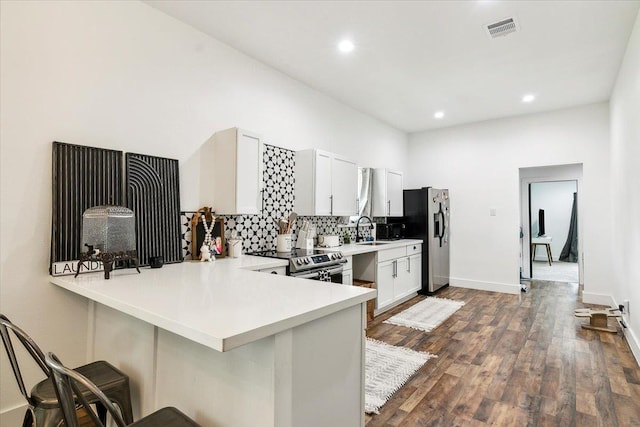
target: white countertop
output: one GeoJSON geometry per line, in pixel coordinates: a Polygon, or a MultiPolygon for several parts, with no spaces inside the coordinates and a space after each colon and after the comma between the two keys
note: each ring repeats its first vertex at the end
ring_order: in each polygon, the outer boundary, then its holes
{"type": "Polygon", "coordinates": [[[372,245],[353,243],[330,248],[316,247],[315,249],[328,252],[335,251],[339,251],[347,256],[379,251],[382,250],[406,246],[414,244],[421,244],[424,242],[419,239],[399,239],[401,240],[376,241],[377,244],[372,245]]]}
{"type": "Polygon", "coordinates": [[[166,265],[159,269],[142,268],[139,275],[135,269],[114,270],[109,280],[105,280],[102,272],[82,274],[75,278],[71,276],[50,276],[50,282],[75,293],[216,350],[226,351],[325,316],[376,297],[376,290],[264,273],[248,270],[274,267],[286,265],[287,261],[245,255],[235,259],[229,258],[219,259],[212,263],[200,262],[187,262],[166,265]]]}

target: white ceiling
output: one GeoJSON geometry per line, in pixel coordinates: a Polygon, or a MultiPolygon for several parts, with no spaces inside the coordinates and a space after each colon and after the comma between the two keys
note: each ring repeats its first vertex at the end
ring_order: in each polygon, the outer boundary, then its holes
{"type": "Polygon", "coordinates": [[[154,0],[147,3],[270,66],[348,105],[408,133],[471,122],[556,109],[608,100],[640,5],[640,1],[490,1],[228,1],[154,0]],[[516,17],[520,27],[519,31],[496,39],[490,39],[483,26],[508,17],[516,17]],[[350,55],[337,52],[336,45],[344,37],[350,37],[356,47],[350,55]],[[527,93],[534,93],[537,100],[528,104],[521,103],[521,97],[527,93]],[[437,109],[445,111],[445,119],[437,120],[432,116],[437,109]]]}

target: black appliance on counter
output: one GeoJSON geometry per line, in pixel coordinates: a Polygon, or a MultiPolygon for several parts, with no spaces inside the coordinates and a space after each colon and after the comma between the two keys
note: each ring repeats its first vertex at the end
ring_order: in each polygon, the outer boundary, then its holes
{"type": "Polygon", "coordinates": [[[406,227],[404,223],[398,222],[389,222],[384,224],[380,223],[376,224],[376,240],[397,240],[401,239],[405,237],[405,233],[406,227]]]}
{"type": "Polygon", "coordinates": [[[450,272],[449,263],[450,204],[448,189],[438,189],[430,187],[425,188],[404,190],[403,198],[404,210],[404,220],[406,224],[406,238],[423,239],[422,264],[422,288],[420,293],[427,294],[432,294],[441,288],[448,285],[450,272]]]}
{"type": "Polygon", "coordinates": [[[287,275],[294,277],[336,283],[342,283],[343,264],[347,262],[342,253],[338,251],[332,252],[326,252],[314,250],[307,251],[300,249],[295,249],[290,252],[278,252],[274,250],[263,251],[247,254],[250,255],[290,260],[287,269],[287,275]]]}

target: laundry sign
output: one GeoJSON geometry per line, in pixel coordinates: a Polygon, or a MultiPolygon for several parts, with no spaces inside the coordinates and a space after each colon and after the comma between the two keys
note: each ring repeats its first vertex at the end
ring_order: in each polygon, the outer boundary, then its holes
{"type": "MultiPolygon", "coordinates": [[[[56,262],[52,263],[51,268],[51,274],[54,276],[58,276],[76,274],[76,270],[78,266],[78,260],[68,261],[56,262]]],[[[104,269],[103,263],[100,261],[95,261],[89,260],[81,263],[80,268],[80,273],[103,271],[104,269]]]]}

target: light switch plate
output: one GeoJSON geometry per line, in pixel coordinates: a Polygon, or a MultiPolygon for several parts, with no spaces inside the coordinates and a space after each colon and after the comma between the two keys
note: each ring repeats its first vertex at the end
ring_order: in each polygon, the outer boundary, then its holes
{"type": "Polygon", "coordinates": [[[497,215],[497,211],[496,208],[490,208],[490,216],[495,216],[497,215]]]}

